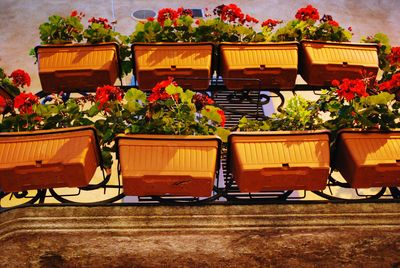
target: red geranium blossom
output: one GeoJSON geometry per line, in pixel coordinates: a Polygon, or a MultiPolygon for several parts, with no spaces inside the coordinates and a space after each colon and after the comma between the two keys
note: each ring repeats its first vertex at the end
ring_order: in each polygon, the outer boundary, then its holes
{"type": "Polygon", "coordinates": [[[337,22],[333,20],[329,20],[328,23],[328,24],[332,26],[339,27],[339,26],[338,22],[337,22]]]}
{"type": "Polygon", "coordinates": [[[72,17],[74,17],[78,15],[78,11],[77,10],[73,10],[70,15],[72,17]]]}
{"type": "Polygon", "coordinates": [[[172,77],[168,77],[168,80],[160,81],[162,82],[157,83],[155,87],[153,87],[151,95],[148,97],[148,101],[150,102],[154,102],[158,100],[165,100],[171,98],[171,94],[170,96],[165,90],[166,87],[172,84],[172,85],[177,86],[177,84],[173,79],[172,77]]]}
{"type": "Polygon", "coordinates": [[[400,47],[392,47],[391,52],[387,57],[390,63],[390,65],[400,65],[400,47]]]}
{"type": "Polygon", "coordinates": [[[206,105],[210,105],[214,104],[214,101],[205,94],[200,93],[196,93],[193,97],[192,101],[195,105],[198,112],[199,111],[206,105]]]}
{"type": "Polygon", "coordinates": [[[4,112],[7,105],[6,101],[0,94],[0,114],[2,114],[4,112]]]}
{"type": "Polygon", "coordinates": [[[155,20],[153,17],[149,17],[148,16],[147,21],[152,22],[155,20]]]}
{"type": "Polygon", "coordinates": [[[280,20],[268,19],[264,21],[261,26],[264,27],[273,28],[279,24],[283,22],[280,20]]]}
{"type": "Polygon", "coordinates": [[[309,5],[304,8],[300,8],[297,12],[295,16],[295,18],[299,20],[306,21],[310,19],[313,20],[319,20],[319,14],[318,10],[311,5],[309,5]]]}
{"type": "Polygon", "coordinates": [[[118,87],[113,86],[109,85],[105,85],[107,86],[99,87],[97,88],[96,93],[95,100],[99,102],[100,103],[99,107],[100,109],[107,108],[107,103],[110,101],[121,101],[123,97],[123,91],[118,87]]]}
{"type": "Polygon", "coordinates": [[[169,19],[173,21],[177,19],[178,15],[178,13],[173,9],[169,8],[166,8],[159,10],[157,18],[157,20],[163,27],[165,20],[169,19]]]}
{"type": "Polygon", "coordinates": [[[25,85],[29,87],[31,83],[31,79],[28,73],[23,70],[19,69],[13,71],[9,77],[12,78],[13,84],[17,87],[24,87],[25,85]]]}
{"type": "Polygon", "coordinates": [[[103,25],[104,28],[107,29],[112,29],[112,26],[108,24],[108,19],[99,17],[99,18],[92,17],[92,18],[87,21],[90,23],[95,23],[103,25]]]}
{"type": "Polygon", "coordinates": [[[345,99],[349,101],[353,100],[356,96],[363,97],[367,97],[368,95],[367,91],[366,90],[366,85],[364,81],[360,79],[356,79],[352,80],[345,78],[347,79],[343,79],[341,83],[337,80],[333,80],[332,83],[334,86],[338,87],[336,91],[339,97],[345,99]]]}
{"type": "Polygon", "coordinates": [[[191,9],[186,9],[182,7],[181,7],[177,9],[177,15],[178,17],[183,16],[188,16],[193,17],[193,13],[191,9]]]}
{"type": "Polygon", "coordinates": [[[222,21],[233,22],[238,22],[242,23],[245,19],[245,16],[241,10],[237,5],[233,4],[228,4],[230,5],[222,5],[218,6],[213,10],[214,14],[219,16],[222,21]]]}
{"type": "Polygon", "coordinates": [[[27,93],[23,92],[14,98],[14,108],[18,109],[21,115],[22,114],[31,114],[33,111],[33,105],[39,103],[39,98],[31,93],[27,93]]]}
{"type": "Polygon", "coordinates": [[[221,127],[224,127],[226,122],[226,117],[224,111],[220,109],[218,109],[217,112],[220,116],[221,117],[221,121],[220,123],[221,127]]]}

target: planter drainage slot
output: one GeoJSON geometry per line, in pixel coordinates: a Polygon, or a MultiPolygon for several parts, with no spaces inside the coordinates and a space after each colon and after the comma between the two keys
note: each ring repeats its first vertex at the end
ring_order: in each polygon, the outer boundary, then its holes
{"type": "Polygon", "coordinates": [[[176,65],[171,65],[171,71],[176,71],[176,65]]]}
{"type": "Polygon", "coordinates": [[[400,159],[396,159],[396,163],[400,163],[400,159]]]}
{"type": "Polygon", "coordinates": [[[343,67],[347,67],[348,66],[348,62],[343,62],[343,67]]]}
{"type": "Polygon", "coordinates": [[[282,167],[285,169],[289,169],[290,168],[289,163],[282,163],[282,167]]]}
{"type": "Polygon", "coordinates": [[[260,70],[262,70],[262,71],[266,69],[266,68],[265,64],[261,65],[260,66],[260,70]]]}
{"type": "Polygon", "coordinates": [[[35,163],[35,167],[39,168],[42,167],[42,160],[36,160],[35,163]]]}

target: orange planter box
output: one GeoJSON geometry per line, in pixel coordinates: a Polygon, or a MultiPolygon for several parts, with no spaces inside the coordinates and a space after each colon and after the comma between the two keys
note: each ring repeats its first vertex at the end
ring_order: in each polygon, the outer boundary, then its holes
{"type": "Polygon", "coordinates": [[[174,77],[177,82],[185,89],[204,90],[208,89],[212,72],[212,61],[213,45],[210,43],[137,43],[132,46],[132,50],[134,61],[135,74],[140,89],[145,90],[151,90],[160,80],[164,80],[170,77],[174,77]],[[201,78],[198,80],[189,78],[201,78]]]}
{"type": "Polygon", "coordinates": [[[221,144],[221,140],[215,136],[184,136],[162,135],[118,135],[117,140],[118,152],[117,156],[120,162],[122,175],[124,194],[129,195],[147,196],[158,195],[191,196],[199,197],[211,195],[215,179],[216,172],[219,168],[219,157],[221,144]]]}
{"type": "Polygon", "coordinates": [[[281,42],[279,43],[222,43],[220,46],[221,68],[220,72],[228,89],[238,90],[245,89],[290,89],[294,88],[297,75],[298,63],[298,42],[281,42]],[[247,79],[251,78],[262,80],[260,85],[258,81],[242,80],[236,78],[243,78],[247,79]],[[226,78],[235,78],[235,80],[224,79],[226,78]]]}
{"type": "Polygon", "coordinates": [[[366,131],[347,129],[339,132],[338,137],[338,141],[335,153],[335,168],[339,170],[342,175],[353,188],[388,187],[400,186],[400,130],[394,130],[390,132],[366,131]]]}
{"type": "Polygon", "coordinates": [[[322,190],[326,187],[330,166],[329,135],[329,131],[276,131],[272,132],[234,132],[230,134],[228,148],[228,161],[230,170],[241,192],[253,192],[287,190],[322,190]]]}
{"type": "Polygon", "coordinates": [[[107,85],[113,85],[119,76],[119,46],[115,43],[103,43],[99,44],[78,44],[56,45],[44,45],[36,47],[38,61],[39,75],[43,91],[48,92],[68,92],[91,91],[95,91],[97,87],[107,85]]]}
{"type": "Polygon", "coordinates": [[[309,85],[322,86],[330,86],[332,80],[336,79],[339,80],[346,78],[352,79],[363,78],[362,71],[376,75],[379,69],[378,48],[376,44],[356,43],[342,43],[318,41],[301,41],[301,59],[300,72],[303,78],[309,85]]]}
{"type": "Polygon", "coordinates": [[[6,192],[15,192],[33,189],[38,189],[62,187],[80,187],[88,185],[96,169],[100,165],[101,158],[96,136],[95,129],[91,127],[77,127],[64,129],[13,133],[0,133],[0,188],[6,192]]]}

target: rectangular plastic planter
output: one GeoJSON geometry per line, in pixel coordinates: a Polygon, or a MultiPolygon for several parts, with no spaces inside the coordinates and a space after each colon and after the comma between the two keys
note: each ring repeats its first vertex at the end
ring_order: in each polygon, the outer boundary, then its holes
{"type": "Polygon", "coordinates": [[[298,42],[280,42],[278,43],[222,43],[220,46],[220,52],[221,68],[220,73],[224,79],[224,83],[228,89],[238,90],[245,89],[290,89],[294,88],[297,76],[298,62],[298,42]],[[252,80],[241,80],[238,78],[251,79],[261,79],[261,85],[258,81],[252,80]]]}
{"type": "Polygon", "coordinates": [[[362,71],[366,71],[368,75],[371,71],[375,76],[379,70],[378,49],[376,44],[356,43],[346,43],[315,41],[301,41],[300,66],[300,72],[303,78],[309,85],[320,86],[330,86],[332,80],[336,79],[339,80],[346,78],[352,79],[363,78],[362,71]]]}
{"type": "Polygon", "coordinates": [[[102,43],[98,44],[78,44],[56,45],[47,45],[37,46],[36,50],[38,61],[39,75],[43,91],[48,92],[68,92],[95,91],[97,87],[107,85],[113,85],[119,76],[119,46],[115,43],[102,43]]]}
{"type": "Polygon", "coordinates": [[[210,43],[137,43],[132,46],[135,73],[139,88],[143,90],[151,90],[160,80],[164,80],[170,77],[174,77],[177,82],[185,89],[204,90],[208,89],[210,83],[210,79],[212,75],[212,63],[213,45],[210,43]]]}
{"type": "Polygon", "coordinates": [[[389,132],[371,131],[362,131],[358,129],[347,129],[339,131],[337,146],[335,152],[335,168],[339,170],[342,175],[353,188],[388,187],[400,186],[400,130],[394,130],[389,132]]]}
{"type": "Polygon", "coordinates": [[[326,187],[330,166],[329,135],[329,131],[276,131],[272,132],[234,132],[230,134],[228,146],[228,158],[229,168],[241,192],[253,192],[287,190],[321,190],[326,187]]]}
{"type": "Polygon", "coordinates": [[[64,129],[11,133],[0,133],[0,188],[6,192],[15,192],[33,189],[38,189],[62,187],[80,187],[88,185],[101,161],[100,151],[97,140],[95,129],[91,127],[78,127],[64,129]]]}
{"type": "Polygon", "coordinates": [[[216,172],[219,168],[221,141],[217,136],[184,136],[162,135],[118,135],[117,140],[118,152],[117,156],[120,162],[124,193],[128,195],[146,196],[159,195],[190,196],[200,197],[205,196],[210,196],[212,192],[215,179],[216,172]]]}

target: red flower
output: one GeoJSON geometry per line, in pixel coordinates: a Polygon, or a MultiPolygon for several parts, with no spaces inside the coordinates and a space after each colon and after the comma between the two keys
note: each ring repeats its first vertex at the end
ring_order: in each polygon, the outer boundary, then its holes
{"type": "MultiPolygon", "coordinates": [[[[172,84],[172,85],[177,86],[177,84],[173,79],[172,77],[168,77],[168,80],[160,81],[162,82],[157,83],[155,87],[153,87],[151,95],[148,97],[148,101],[150,102],[154,102],[160,100],[165,100],[171,98],[171,94],[170,96],[165,90],[166,87],[172,84]]],[[[176,96],[173,97],[176,99],[176,96]]]]}
{"type": "Polygon", "coordinates": [[[333,20],[329,20],[328,23],[328,24],[332,26],[339,27],[339,26],[338,22],[337,22],[333,20]]]}
{"type": "Polygon", "coordinates": [[[177,13],[178,17],[183,16],[188,16],[193,17],[193,13],[191,9],[185,9],[182,7],[181,7],[177,9],[177,13]]]}
{"type": "Polygon", "coordinates": [[[17,87],[24,87],[25,85],[29,87],[31,83],[31,79],[28,73],[23,70],[19,69],[18,69],[14,71],[13,71],[9,77],[12,78],[13,82],[13,84],[17,87]]]}
{"type": "Polygon", "coordinates": [[[391,52],[387,57],[390,63],[390,65],[400,65],[400,47],[392,47],[391,52]]]}
{"type": "Polygon", "coordinates": [[[147,21],[152,22],[155,20],[153,17],[149,17],[148,16],[147,21]]]}
{"type": "Polygon", "coordinates": [[[108,19],[104,18],[97,18],[93,17],[87,21],[90,23],[95,23],[100,24],[106,29],[112,29],[112,26],[108,24],[108,19]]]}
{"type": "Polygon", "coordinates": [[[214,101],[205,94],[200,93],[196,93],[193,97],[192,101],[195,105],[198,112],[199,111],[206,105],[210,105],[214,104],[214,101]]]}
{"type": "Polygon", "coordinates": [[[0,94],[0,114],[1,114],[5,111],[7,104],[5,99],[0,94]]]}
{"type": "Polygon", "coordinates": [[[243,23],[245,20],[245,16],[241,10],[237,5],[233,4],[228,4],[230,5],[222,5],[218,6],[213,10],[214,14],[219,16],[222,21],[243,23]]]}
{"type": "Polygon", "coordinates": [[[226,122],[226,117],[224,111],[220,109],[218,109],[217,112],[220,116],[221,117],[221,121],[220,123],[221,127],[224,127],[226,122]]]}
{"type": "Polygon", "coordinates": [[[159,10],[157,18],[157,20],[163,27],[165,20],[169,19],[173,21],[177,19],[178,15],[178,13],[173,9],[169,8],[166,8],[159,10]]]}
{"type": "Polygon", "coordinates": [[[308,5],[308,6],[304,8],[300,8],[297,12],[295,16],[296,19],[304,21],[311,20],[315,20],[313,21],[319,20],[319,14],[318,10],[311,5],[308,5]]]}
{"type": "Polygon", "coordinates": [[[352,27],[350,25],[348,28],[348,31],[352,32],[350,31],[352,31],[352,27]]]}
{"type": "Polygon", "coordinates": [[[122,101],[123,95],[123,91],[118,87],[113,86],[109,85],[105,85],[107,86],[99,87],[97,88],[96,93],[95,100],[99,102],[100,103],[99,108],[104,110],[108,109],[108,107],[107,103],[110,101],[122,101]]]}
{"type": "Polygon", "coordinates": [[[74,17],[78,15],[78,11],[77,10],[73,10],[70,15],[72,17],[74,17]]]}
{"type": "Polygon", "coordinates": [[[200,20],[198,18],[195,22],[196,25],[200,25],[200,20]]]}
{"type": "Polygon", "coordinates": [[[335,79],[336,80],[332,80],[331,84],[333,85],[331,86],[338,87],[340,85],[340,81],[335,79]]]}
{"type": "MultiPolygon", "coordinates": [[[[350,101],[353,99],[357,96],[362,97],[366,97],[369,95],[366,91],[366,85],[364,81],[360,79],[356,79],[352,80],[348,79],[343,79],[341,84],[338,87],[336,91],[339,97],[342,98],[347,99],[345,100],[350,101]]],[[[338,83],[334,80],[335,84],[337,84],[338,83]]]]}
{"type": "Polygon", "coordinates": [[[387,81],[377,85],[381,91],[396,91],[396,89],[400,88],[400,73],[397,73],[393,75],[390,80],[387,81]]]}
{"type": "Polygon", "coordinates": [[[280,20],[268,19],[264,21],[261,26],[264,27],[273,28],[279,24],[283,22],[280,20]]]}
{"type": "Polygon", "coordinates": [[[21,115],[22,114],[32,114],[33,110],[33,105],[39,103],[39,98],[31,93],[27,93],[23,92],[14,98],[14,108],[18,109],[21,115]]]}

